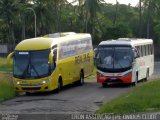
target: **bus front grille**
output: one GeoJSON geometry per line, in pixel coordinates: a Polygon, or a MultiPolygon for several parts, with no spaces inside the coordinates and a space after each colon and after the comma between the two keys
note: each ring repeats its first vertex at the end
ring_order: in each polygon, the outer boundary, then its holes
{"type": "Polygon", "coordinates": [[[122,83],[122,80],[118,79],[110,79],[106,82],[118,83],[122,83]]]}
{"type": "Polygon", "coordinates": [[[36,87],[30,88],[22,87],[22,90],[40,90],[42,88],[40,87],[36,87]]]}

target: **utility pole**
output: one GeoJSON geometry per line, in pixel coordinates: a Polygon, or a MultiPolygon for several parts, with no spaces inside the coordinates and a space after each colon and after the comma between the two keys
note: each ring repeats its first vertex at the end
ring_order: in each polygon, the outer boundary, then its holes
{"type": "Polygon", "coordinates": [[[116,8],[115,17],[113,23],[116,24],[117,17],[118,7],[118,1],[116,0],[116,8]]]}
{"type": "Polygon", "coordinates": [[[142,7],[141,0],[139,0],[139,36],[141,39],[142,35],[142,7]]]}
{"type": "Polygon", "coordinates": [[[150,36],[150,28],[151,16],[151,11],[150,13],[151,9],[151,2],[149,1],[148,9],[147,22],[147,38],[151,37],[150,36]]]}

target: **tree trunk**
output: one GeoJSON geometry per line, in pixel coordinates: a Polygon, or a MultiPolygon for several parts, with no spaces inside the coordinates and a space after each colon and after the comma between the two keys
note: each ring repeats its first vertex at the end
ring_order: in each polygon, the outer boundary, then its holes
{"type": "Polygon", "coordinates": [[[22,15],[22,40],[26,39],[25,38],[25,17],[26,16],[22,15]]]}

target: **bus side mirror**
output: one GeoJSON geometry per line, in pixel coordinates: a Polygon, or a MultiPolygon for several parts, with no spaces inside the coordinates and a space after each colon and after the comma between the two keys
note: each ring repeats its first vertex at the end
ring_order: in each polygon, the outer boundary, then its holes
{"type": "Polygon", "coordinates": [[[49,57],[49,64],[52,65],[53,63],[53,56],[52,52],[50,52],[49,57]]]}
{"type": "Polygon", "coordinates": [[[14,52],[11,52],[7,57],[7,64],[10,64],[13,57],[14,56],[14,52]]]}
{"type": "Polygon", "coordinates": [[[138,53],[134,52],[134,58],[137,58],[137,54],[138,53]]]}
{"type": "Polygon", "coordinates": [[[136,58],[140,57],[139,53],[137,49],[135,49],[133,50],[134,56],[134,58],[136,58]]]}
{"type": "Polygon", "coordinates": [[[57,48],[56,48],[54,49],[53,50],[53,57],[55,58],[53,58],[55,62],[57,58],[57,48]]]}
{"type": "Polygon", "coordinates": [[[97,65],[97,61],[100,59],[96,57],[94,57],[94,65],[96,66],[97,65]]]}
{"type": "Polygon", "coordinates": [[[53,62],[56,62],[57,56],[56,58],[57,54],[57,49],[52,49],[54,50],[50,52],[49,57],[49,64],[51,65],[56,63],[53,62]]]}
{"type": "Polygon", "coordinates": [[[54,66],[56,67],[57,55],[57,48],[53,49],[53,58],[52,58],[54,66]]]}
{"type": "Polygon", "coordinates": [[[95,59],[98,51],[96,47],[94,50],[94,57],[95,59]]]}
{"type": "Polygon", "coordinates": [[[98,51],[96,47],[94,50],[94,63],[95,67],[97,63],[97,53],[98,51]]]}

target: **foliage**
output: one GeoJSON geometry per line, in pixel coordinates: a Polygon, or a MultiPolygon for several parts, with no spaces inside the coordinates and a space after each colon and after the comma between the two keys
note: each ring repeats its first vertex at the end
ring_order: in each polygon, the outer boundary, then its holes
{"type": "Polygon", "coordinates": [[[41,0],[0,0],[0,43],[15,44],[26,38],[34,37],[34,17],[33,12],[27,8],[31,8],[35,11],[37,18],[37,36],[41,36],[52,33],[64,31],[87,32],[91,33],[94,41],[92,42],[95,44],[99,43],[101,40],[112,39],[120,37],[139,37],[139,30],[142,29],[142,37],[154,38],[155,42],[160,42],[159,22],[160,14],[160,0],[140,0],[143,2],[142,7],[141,15],[142,19],[139,18],[139,6],[133,7],[129,5],[122,5],[118,3],[116,8],[116,5],[108,4],[103,0],[73,0],[72,4],[65,0],[45,0],[47,1],[41,0]],[[141,22],[138,21],[141,20],[141,22]],[[138,24],[141,23],[141,25],[138,24]]]}
{"type": "Polygon", "coordinates": [[[15,94],[15,89],[11,80],[11,76],[8,76],[10,75],[0,73],[0,102],[4,101],[5,100],[10,99],[14,97],[15,97],[16,93],[15,94]]]}
{"type": "Polygon", "coordinates": [[[7,72],[7,73],[12,71],[12,64],[10,64],[8,65],[5,58],[1,58],[0,56],[0,73],[2,71],[3,72],[7,72]]]}
{"type": "Polygon", "coordinates": [[[127,37],[131,37],[132,35],[131,29],[125,24],[124,23],[120,23],[118,24],[112,25],[107,27],[105,33],[103,40],[104,39],[114,39],[127,37]]]}

